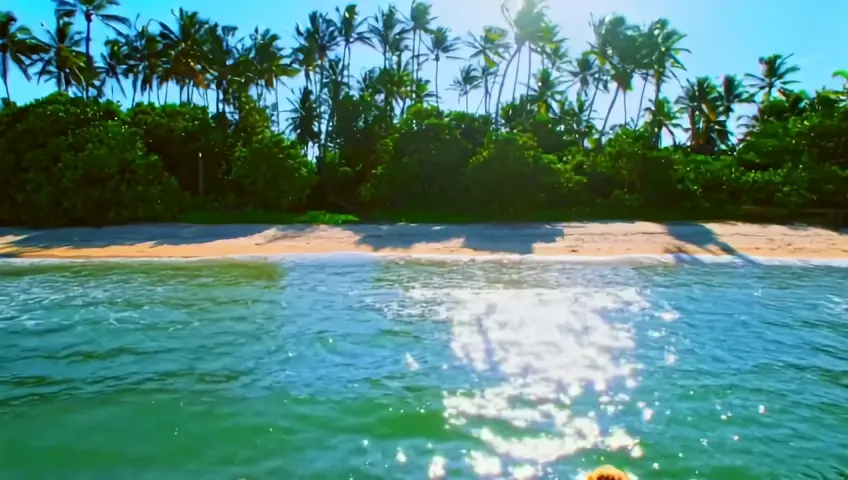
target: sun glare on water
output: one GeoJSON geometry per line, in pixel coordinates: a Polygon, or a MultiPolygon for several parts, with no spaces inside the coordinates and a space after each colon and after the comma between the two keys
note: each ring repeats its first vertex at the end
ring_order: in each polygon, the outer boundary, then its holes
{"type": "MultiPolygon", "coordinates": [[[[444,393],[445,415],[450,426],[468,432],[488,447],[465,453],[464,460],[477,476],[488,478],[539,478],[551,464],[585,450],[623,451],[634,457],[642,456],[639,441],[609,418],[626,405],[632,403],[630,395],[637,385],[639,366],[633,359],[635,344],[632,326],[606,319],[606,312],[622,310],[638,312],[649,307],[636,288],[607,288],[569,287],[553,289],[542,288],[475,290],[414,289],[409,295],[420,301],[440,304],[438,317],[451,323],[451,347],[457,359],[486,381],[478,388],[444,393]]],[[[437,456],[430,468],[430,478],[442,478],[446,459],[437,456]]],[[[644,418],[650,418],[650,409],[640,401],[644,418]]]]}

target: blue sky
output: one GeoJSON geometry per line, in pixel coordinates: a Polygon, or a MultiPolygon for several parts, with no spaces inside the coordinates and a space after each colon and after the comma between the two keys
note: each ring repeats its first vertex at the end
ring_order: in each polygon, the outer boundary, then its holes
{"type": "MultiPolygon", "coordinates": [[[[806,89],[840,85],[830,77],[834,70],[848,67],[848,57],[844,53],[848,40],[848,29],[844,29],[844,19],[848,17],[848,2],[815,0],[808,4],[798,0],[549,0],[549,16],[560,25],[562,33],[568,38],[569,51],[574,55],[585,49],[591,34],[589,25],[590,13],[599,16],[616,12],[636,23],[648,22],[659,17],[667,17],[673,26],[688,35],[682,44],[693,52],[682,57],[688,70],[682,76],[758,73],[758,57],[774,53],[795,54],[792,60],[802,68],[797,78],[806,89]],[[823,8],[815,10],[807,8],[816,4],[823,8]]],[[[140,13],[142,21],[152,18],[165,21],[173,20],[169,11],[180,7],[200,11],[203,15],[221,23],[238,26],[245,35],[255,26],[272,28],[290,43],[296,22],[304,23],[309,11],[316,10],[331,12],[344,3],[334,0],[242,0],[238,3],[218,0],[126,0],[115,12],[133,18],[140,13]]],[[[465,35],[468,31],[479,32],[484,25],[505,25],[500,10],[501,0],[430,0],[438,23],[451,28],[456,35],[465,35]]],[[[40,22],[51,23],[53,4],[50,0],[3,0],[2,8],[13,12],[39,35],[44,32],[40,22]]],[[[19,103],[52,91],[52,85],[27,84],[21,76],[13,74],[11,78],[12,98],[19,103]]],[[[442,64],[439,82],[445,106],[460,107],[455,94],[444,90],[456,74],[462,62],[449,61],[442,64]]],[[[354,53],[353,65],[354,71],[379,63],[379,55],[363,47],[354,53]]],[[[362,13],[370,15],[389,1],[362,0],[357,2],[362,13]]],[[[101,44],[108,30],[102,25],[94,25],[94,44],[101,44]]],[[[634,112],[639,95],[630,95],[630,112],[634,112]]],[[[408,11],[410,0],[395,3],[402,12],[408,11]]],[[[429,64],[422,72],[432,78],[433,68],[429,64]]],[[[620,121],[620,109],[615,110],[612,119],[620,121]]],[[[676,88],[669,87],[667,95],[676,96],[676,88]]],[[[606,108],[602,103],[599,112],[606,108]]]]}

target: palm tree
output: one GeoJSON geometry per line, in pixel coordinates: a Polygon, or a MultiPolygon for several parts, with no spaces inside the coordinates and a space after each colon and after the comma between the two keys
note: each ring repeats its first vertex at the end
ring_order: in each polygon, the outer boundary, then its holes
{"type": "MultiPolygon", "coordinates": [[[[547,21],[545,11],[545,0],[524,0],[522,6],[513,17],[506,3],[502,7],[502,14],[512,29],[515,48],[507,61],[503,74],[496,104],[496,115],[499,114],[503,91],[508,73],[513,61],[517,58],[520,64],[520,55],[525,46],[536,44],[543,28],[547,21]]],[[[514,99],[519,69],[517,68],[513,91],[514,99]]]]}
{"type": "Polygon", "coordinates": [[[672,103],[667,97],[661,97],[656,101],[651,100],[650,106],[645,107],[646,124],[652,131],[656,132],[655,146],[659,147],[661,143],[662,131],[667,132],[671,138],[673,144],[677,144],[675,130],[681,130],[684,128],[677,120],[677,112],[672,103]]]}
{"type": "Polygon", "coordinates": [[[442,58],[449,59],[458,59],[460,58],[451,54],[460,49],[461,45],[461,40],[457,37],[452,37],[450,33],[450,29],[446,27],[438,27],[430,32],[430,43],[427,47],[435,62],[435,84],[436,102],[438,107],[440,98],[439,93],[439,66],[442,58]]]}
{"type": "Polygon", "coordinates": [[[346,83],[350,83],[350,72],[351,50],[353,45],[357,43],[365,43],[366,39],[366,35],[363,31],[363,27],[367,23],[367,19],[358,19],[359,16],[356,4],[348,4],[343,11],[336,8],[338,19],[336,23],[336,36],[341,40],[343,48],[342,57],[342,70],[346,83]]]}
{"type": "Polygon", "coordinates": [[[238,55],[238,47],[242,41],[234,39],[239,29],[234,26],[222,26],[215,24],[208,27],[207,31],[208,39],[207,43],[209,60],[208,65],[210,72],[210,80],[215,89],[216,113],[226,110],[227,101],[230,97],[230,92],[239,72],[239,68],[244,64],[244,59],[238,55]]]}
{"type": "Polygon", "coordinates": [[[564,88],[562,79],[553,72],[551,68],[545,67],[540,70],[536,75],[534,85],[528,85],[529,95],[537,106],[540,112],[547,114],[554,109],[553,104],[557,101],[565,96],[566,92],[564,88]]]}
{"type": "Polygon", "coordinates": [[[253,71],[252,78],[256,85],[257,91],[257,98],[261,104],[264,97],[264,93],[272,90],[276,92],[278,80],[282,78],[291,78],[300,72],[292,66],[284,62],[283,51],[279,44],[281,39],[279,35],[272,33],[270,29],[265,29],[261,32],[257,26],[250,36],[250,48],[253,71]]]}
{"type": "Polygon", "coordinates": [[[457,92],[459,101],[465,97],[465,107],[466,113],[469,112],[469,96],[471,92],[480,86],[481,77],[477,66],[470,64],[468,64],[461,67],[459,74],[452,82],[449,89],[457,92]]]}
{"type": "Polygon", "coordinates": [[[317,107],[313,97],[312,91],[307,87],[303,87],[298,96],[298,100],[288,99],[292,108],[288,112],[290,115],[288,125],[286,130],[293,135],[296,141],[302,146],[304,153],[308,152],[310,146],[320,141],[320,135],[316,127],[319,121],[317,107]]]}
{"type": "MultiPolygon", "coordinates": [[[[686,38],[686,35],[671,27],[668,19],[663,18],[653,21],[643,34],[644,46],[647,63],[642,93],[639,104],[640,113],[647,83],[647,75],[651,76],[655,88],[653,102],[654,106],[658,104],[662,87],[669,77],[677,79],[676,70],[686,70],[684,65],[680,59],[681,53],[691,53],[689,49],[683,48],[678,45],[686,38]]],[[[640,117],[637,116],[637,124],[640,117]]]]}
{"type": "MultiPolygon", "coordinates": [[[[536,52],[541,58],[542,68],[550,68],[553,73],[559,73],[568,60],[567,50],[565,46],[565,40],[560,34],[558,26],[550,21],[546,21],[541,27],[538,33],[537,41],[530,44],[530,53],[536,52]]],[[[532,75],[532,55],[528,55],[527,70],[527,83],[528,89],[526,93],[529,94],[532,75]]]]}
{"type": "Polygon", "coordinates": [[[33,38],[31,30],[27,27],[22,25],[17,25],[17,17],[11,12],[0,12],[0,72],[5,88],[7,98],[11,101],[8,77],[10,64],[14,64],[27,80],[32,80],[29,71],[29,62],[43,51],[38,42],[33,38]]]}
{"type": "Polygon", "coordinates": [[[594,106],[597,96],[600,91],[609,92],[607,72],[599,63],[596,56],[590,51],[582,53],[577,59],[571,61],[571,68],[565,71],[566,75],[571,78],[570,86],[578,85],[577,97],[578,101],[582,98],[586,102],[583,106],[589,116],[594,114],[594,106]],[[594,90],[589,100],[588,92],[589,87],[594,90]]]}
{"type": "Polygon", "coordinates": [[[689,79],[676,103],[686,110],[689,124],[688,129],[692,147],[698,151],[705,153],[712,153],[718,144],[726,144],[729,140],[729,131],[727,127],[727,119],[722,116],[722,95],[715,83],[708,77],[698,77],[693,81],[689,79]]]}
{"type": "Polygon", "coordinates": [[[85,48],[85,53],[89,66],[93,66],[93,60],[90,52],[91,40],[91,26],[94,19],[97,18],[118,33],[122,33],[116,26],[121,26],[128,29],[131,25],[130,20],[122,16],[106,13],[106,10],[112,7],[117,7],[121,4],[119,0],[53,0],[56,4],[55,12],[57,16],[64,19],[71,20],[78,14],[84,15],[86,23],[85,48]]]}
{"type": "Polygon", "coordinates": [[[786,56],[779,54],[774,54],[767,57],[760,57],[759,61],[761,68],[761,75],[747,74],[745,76],[756,93],[763,93],[762,101],[765,103],[771,99],[774,90],[798,83],[796,80],[790,80],[789,76],[798,72],[801,69],[796,65],[788,65],[787,63],[793,55],[786,56]]]}
{"type": "MultiPolygon", "coordinates": [[[[316,110],[317,124],[317,129],[319,140],[319,152],[316,164],[318,174],[323,176],[325,159],[324,154],[326,131],[322,126],[324,119],[322,109],[322,99],[324,94],[325,84],[324,78],[326,70],[325,65],[328,59],[330,51],[339,43],[339,39],[336,35],[337,30],[332,20],[325,14],[315,11],[309,13],[308,26],[304,29],[299,26],[296,29],[296,34],[301,43],[298,48],[301,55],[298,59],[307,62],[303,65],[297,65],[305,71],[314,68],[318,68],[319,74],[318,79],[312,79],[315,83],[312,93],[316,110]]],[[[329,125],[329,114],[327,120],[329,125]]]]}
{"type": "Polygon", "coordinates": [[[167,102],[167,84],[174,79],[179,87],[181,102],[183,92],[187,87],[186,101],[190,100],[192,87],[205,88],[204,64],[207,60],[206,35],[207,21],[199,16],[199,12],[190,12],[180,8],[178,12],[172,12],[176,20],[176,28],[172,28],[164,22],[158,22],[160,27],[159,38],[163,51],[164,63],[160,81],[166,85],[165,98],[167,102]]]}
{"type": "Polygon", "coordinates": [[[128,64],[128,59],[124,57],[122,50],[122,42],[118,39],[110,39],[105,43],[106,49],[106,53],[101,53],[99,65],[95,68],[100,78],[100,84],[97,88],[99,94],[103,96],[107,81],[112,83],[110,94],[110,98],[114,100],[114,85],[117,85],[122,95],[126,98],[126,93],[122,81],[126,67],[128,64]]]}
{"type": "Polygon", "coordinates": [[[584,52],[580,57],[570,61],[570,69],[566,69],[565,73],[570,77],[571,81],[569,84],[569,88],[575,85],[578,87],[577,94],[578,97],[587,97],[589,88],[596,83],[597,69],[597,59],[588,52],[584,52]]]}
{"type": "Polygon", "coordinates": [[[135,46],[138,50],[139,76],[139,91],[142,96],[147,93],[149,103],[152,99],[152,93],[155,88],[158,102],[163,70],[163,55],[160,38],[150,31],[148,24],[138,30],[135,35],[135,46]]]}
{"type": "Polygon", "coordinates": [[[592,54],[597,58],[600,65],[610,69],[610,77],[616,85],[615,91],[600,131],[601,139],[604,135],[612,111],[621,92],[624,98],[624,118],[627,122],[626,93],[632,89],[633,76],[640,63],[641,56],[639,40],[634,33],[634,27],[628,24],[624,17],[616,15],[592,23],[595,36],[595,42],[592,46],[592,54]]]}
{"type": "Polygon", "coordinates": [[[45,28],[47,35],[47,40],[38,40],[40,47],[44,53],[34,60],[33,65],[39,65],[37,76],[39,81],[45,78],[56,83],[57,90],[68,92],[73,85],[81,85],[84,81],[83,71],[86,63],[84,53],[80,50],[84,44],[84,37],[81,32],[73,30],[72,22],[65,20],[57,19],[54,32],[45,28]]]}
{"type": "Polygon", "coordinates": [[[386,68],[391,65],[391,59],[401,54],[405,46],[406,37],[410,30],[404,25],[396,8],[392,4],[386,9],[380,8],[376,14],[372,17],[372,22],[368,26],[368,35],[367,44],[379,52],[383,57],[383,67],[386,68]]]}
{"type": "Polygon", "coordinates": [[[412,59],[413,57],[412,72],[413,78],[417,80],[420,75],[419,69],[421,64],[420,59],[423,42],[423,34],[427,34],[431,33],[430,25],[436,18],[431,16],[432,5],[426,2],[417,0],[413,0],[410,10],[410,15],[409,20],[412,37],[412,59]]]}
{"type": "Polygon", "coordinates": [[[729,120],[735,112],[735,106],[741,104],[750,103],[752,99],[750,94],[736,75],[726,75],[722,77],[721,90],[722,109],[721,114],[729,120]]]}
{"type": "Polygon", "coordinates": [[[484,113],[489,114],[492,90],[496,81],[497,75],[498,62],[504,58],[505,52],[509,49],[509,45],[506,39],[508,32],[504,28],[490,26],[486,26],[480,36],[469,33],[465,45],[473,50],[468,58],[482,61],[480,67],[481,79],[484,89],[482,102],[484,105],[484,113]]]}
{"type": "Polygon", "coordinates": [[[568,64],[568,50],[565,44],[567,39],[558,36],[558,32],[555,28],[554,30],[544,29],[542,42],[539,46],[538,52],[542,59],[542,66],[551,68],[554,71],[558,72],[564,69],[568,64]]]}

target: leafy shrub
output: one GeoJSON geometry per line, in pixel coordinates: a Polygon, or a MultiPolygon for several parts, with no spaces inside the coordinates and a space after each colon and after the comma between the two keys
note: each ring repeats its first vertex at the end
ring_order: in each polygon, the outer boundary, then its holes
{"type": "Polygon", "coordinates": [[[506,133],[490,135],[483,150],[472,159],[468,175],[469,201],[475,211],[498,215],[510,216],[517,213],[527,213],[537,210],[543,210],[563,204],[568,194],[581,186],[585,179],[578,176],[555,156],[545,154],[540,150],[531,136],[523,134],[506,133]]]}
{"type": "Polygon", "coordinates": [[[142,132],[147,151],[159,157],[166,171],[176,179],[181,189],[190,194],[200,194],[202,184],[205,194],[220,191],[229,158],[229,152],[225,131],[213,124],[208,110],[204,107],[189,104],[159,106],[151,104],[139,104],[128,111],[129,124],[142,132]]]}
{"type": "Polygon", "coordinates": [[[94,101],[87,102],[57,94],[19,109],[4,109],[0,116],[0,176],[4,182],[0,205],[0,223],[44,226],[113,224],[144,220],[167,220],[174,215],[180,200],[180,193],[172,177],[165,173],[158,158],[145,152],[139,131],[127,127],[114,104],[94,101]]]}
{"type": "Polygon", "coordinates": [[[377,170],[368,191],[369,195],[380,207],[419,212],[423,211],[450,212],[463,207],[466,186],[464,180],[467,169],[474,152],[473,148],[463,140],[451,122],[446,121],[441,113],[434,108],[413,106],[399,125],[398,133],[391,138],[389,143],[383,143],[381,148],[382,154],[386,160],[377,170]]]}
{"type": "Polygon", "coordinates": [[[297,205],[304,200],[317,180],[314,165],[302,153],[299,146],[274,133],[268,132],[252,140],[251,145],[239,146],[236,150],[229,186],[233,194],[232,200],[235,205],[260,209],[284,210],[297,205]]]}

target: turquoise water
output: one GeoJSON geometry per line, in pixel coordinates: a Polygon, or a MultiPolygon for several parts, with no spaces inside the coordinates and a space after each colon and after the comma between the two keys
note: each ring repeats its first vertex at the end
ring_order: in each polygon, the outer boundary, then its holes
{"type": "Polygon", "coordinates": [[[644,479],[847,478],[848,466],[848,268],[743,265],[617,266],[519,262],[453,262],[318,258],[280,261],[0,263],[0,477],[18,479],[206,479],[267,479],[572,478],[602,463],[613,463],[644,479]]]}

